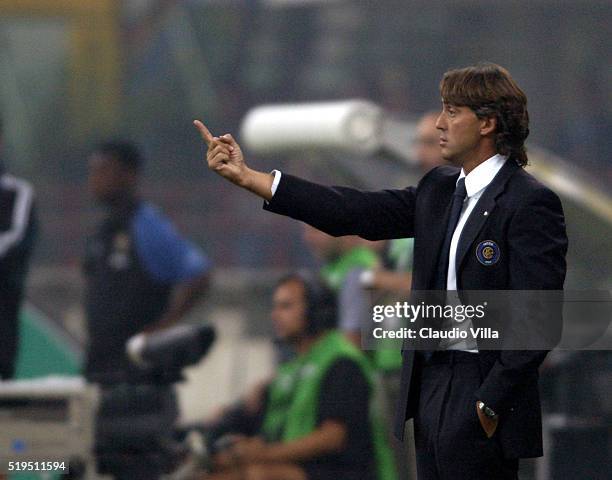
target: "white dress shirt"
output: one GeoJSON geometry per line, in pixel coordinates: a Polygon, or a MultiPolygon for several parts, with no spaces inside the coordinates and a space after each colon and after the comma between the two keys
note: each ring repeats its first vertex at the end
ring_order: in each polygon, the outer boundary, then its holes
{"type": "Polygon", "coordinates": [[[273,197],[275,194],[281,179],[282,173],[278,170],[272,170],[272,172],[270,172],[274,174],[273,184],[272,182],[271,191],[273,197]]]}
{"type": "Polygon", "coordinates": [[[478,165],[466,176],[463,168],[457,182],[461,178],[465,178],[465,184],[467,193],[464,203],[462,211],[451,241],[449,257],[449,266],[447,280],[447,290],[457,290],[456,269],[456,256],[459,240],[464,227],[470,215],[486,188],[492,181],[503,166],[508,157],[497,154],[478,165]]]}
{"type": "MultiPolygon", "coordinates": [[[[464,227],[469,217],[486,188],[490,184],[506,162],[507,157],[497,154],[478,165],[467,176],[462,168],[462,170],[457,180],[464,177],[467,194],[463,206],[461,214],[452,238],[450,247],[447,277],[447,287],[448,292],[447,303],[451,305],[459,305],[460,303],[457,293],[456,262],[457,247],[464,227]]],[[[468,339],[444,339],[440,344],[440,348],[445,349],[470,351],[474,353],[478,352],[475,340],[468,335],[468,339]]],[[[460,323],[452,320],[450,327],[457,327],[468,332],[472,325],[471,320],[466,320],[460,323]]]]}

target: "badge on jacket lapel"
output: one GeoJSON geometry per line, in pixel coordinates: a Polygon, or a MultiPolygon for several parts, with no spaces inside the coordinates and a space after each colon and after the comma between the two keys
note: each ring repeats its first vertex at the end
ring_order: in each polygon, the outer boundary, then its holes
{"type": "Polygon", "coordinates": [[[491,240],[487,240],[479,243],[476,249],[476,256],[478,260],[482,265],[489,266],[496,264],[499,260],[500,256],[500,249],[498,244],[491,240]]]}

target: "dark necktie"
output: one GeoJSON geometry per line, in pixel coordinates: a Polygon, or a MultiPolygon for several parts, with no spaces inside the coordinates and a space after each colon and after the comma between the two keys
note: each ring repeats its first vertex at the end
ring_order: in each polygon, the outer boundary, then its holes
{"type": "MultiPolygon", "coordinates": [[[[455,191],[453,195],[450,207],[450,213],[444,241],[438,261],[436,279],[435,278],[434,290],[438,290],[447,291],[447,285],[448,267],[451,241],[460,217],[464,200],[467,194],[465,183],[465,178],[461,178],[457,183],[455,191]]],[[[437,348],[438,340],[434,344],[430,345],[433,349],[422,350],[421,354],[425,362],[428,362],[437,348]]],[[[442,318],[430,319],[430,325],[437,329],[442,329],[442,318]]],[[[431,299],[435,304],[445,304],[445,293],[443,297],[437,295],[431,299]]]]}
{"type": "MultiPolygon", "coordinates": [[[[455,191],[453,195],[450,210],[450,214],[445,237],[438,261],[436,281],[434,288],[436,290],[447,290],[447,278],[449,266],[449,257],[452,238],[460,217],[464,201],[467,194],[465,183],[465,177],[462,177],[457,183],[455,191]]],[[[451,268],[456,267],[452,264],[451,268]]]]}

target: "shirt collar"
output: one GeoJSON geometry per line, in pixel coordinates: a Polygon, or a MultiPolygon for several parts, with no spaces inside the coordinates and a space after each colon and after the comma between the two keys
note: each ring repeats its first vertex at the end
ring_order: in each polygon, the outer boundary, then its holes
{"type": "Polygon", "coordinates": [[[462,169],[458,180],[465,177],[465,184],[468,198],[473,196],[483,190],[489,185],[505,163],[508,157],[498,154],[496,154],[480,164],[467,175],[466,175],[464,170],[462,169]]]}

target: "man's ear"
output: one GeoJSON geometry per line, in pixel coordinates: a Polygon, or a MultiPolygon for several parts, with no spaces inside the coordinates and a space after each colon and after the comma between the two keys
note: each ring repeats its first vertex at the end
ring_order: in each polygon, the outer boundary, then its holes
{"type": "Polygon", "coordinates": [[[491,135],[497,128],[497,118],[492,116],[490,117],[485,117],[480,119],[481,125],[480,132],[481,136],[491,135]]]}

